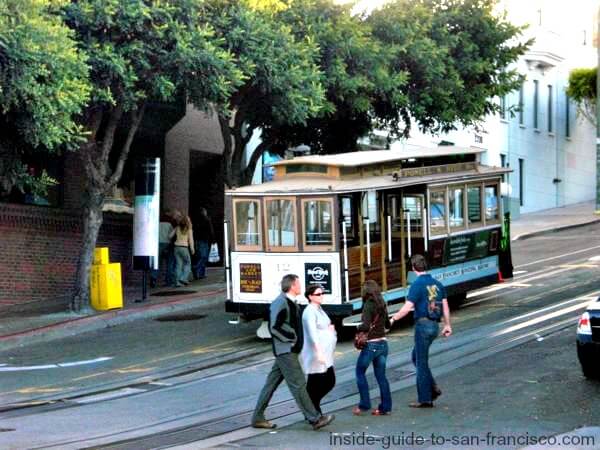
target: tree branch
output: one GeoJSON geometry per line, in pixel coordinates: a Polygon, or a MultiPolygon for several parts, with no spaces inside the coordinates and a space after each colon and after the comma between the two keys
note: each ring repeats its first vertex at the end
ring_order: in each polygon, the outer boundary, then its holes
{"type": "Polygon", "coordinates": [[[119,123],[123,113],[123,108],[120,104],[111,110],[111,111],[108,123],[106,128],[104,132],[102,145],[101,150],[100,163],[104,166],[105,170],[105,176],[108,176],[108,159],[112,148],[114,143],[114,139],[117,127],[119,123]]]}
{"type": "Polygon", "coordinates": [[[126,140],[121,149],[116,167],[108,182],[108,187],[111,188],[115,186],[121,178],[124,166],[128,156],[133,139],[143,118],[145,110],[146,104],[144,101],[136,110],[131,111],[131,125],[128,132],[126,140]]]}
{"type": "Polygon", "coordinates": [[[231,129],[228,118],[220,112],[217,113],[224,147],[223,149],[224,169],[224,178],[225,182],[228,187],[232,187],[231,170],[231,156],[232,152],[231,150],[232,142],[231,129]]]}
{"type": "Polygon", "coordinates": [[[271,142],[261,142],[256,148],[253,152],[250,158],[246,167],[243,172],[243,181],[245,185],[250,183],[255,170],[259,159],[261,158],[263,154],[270,146],[271,142]]]}

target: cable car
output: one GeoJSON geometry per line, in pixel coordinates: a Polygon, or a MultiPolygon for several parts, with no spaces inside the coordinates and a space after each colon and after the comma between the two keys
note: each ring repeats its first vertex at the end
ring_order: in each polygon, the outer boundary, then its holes
{"type": "Polygon", "coordinates": [[[391,312],[402,305],[414,276],[409,267],[409,257],[418,252],[427,258],[430,273],[446,286],[451,301],[464,298],[467,291],[497,283],[499,270],[499,245],[502,234],[502,205],[500,189],[502,176],[511,169],[483,165],[480,161],[482,149],[442,146],[435,148],[418,148],[408,151],[363,151],[331,155],[302,156],[274,163],[273,181],[231,189],[226,192],[225,253],[227,292],[226,311],[247,319],[268,319],[269,304],[280,292],[280,281],[285,274],[295,273],[305,287],[313,283],[321,285],[325,294],[323,306],[329,316],[346,325],[352,324],[362,310],[361,287],[368,278],[378,282],[391,312]]]}

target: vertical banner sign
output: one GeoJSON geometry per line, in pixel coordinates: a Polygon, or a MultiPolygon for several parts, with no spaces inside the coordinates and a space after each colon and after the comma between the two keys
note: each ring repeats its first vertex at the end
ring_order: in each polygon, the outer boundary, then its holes
{"type": "Polygon", "coordinates": [[[135,183],[134,224],[134,232],[133,265],[135,270],[141,270],[158,269],[159,210],[160,168],[160,158],[149,158],[140,160],[136,168],[135,183]]]}

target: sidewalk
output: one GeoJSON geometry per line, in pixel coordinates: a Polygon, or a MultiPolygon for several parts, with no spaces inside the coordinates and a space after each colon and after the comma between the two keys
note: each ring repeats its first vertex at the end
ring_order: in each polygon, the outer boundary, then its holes
{"type": "Polygon", "coordinates": [[[130,286],[124,287],[124,305],[122,309],[99,312],[92,315],[80,315],[67,311],[67,304],[49,301],[37,301],[15,305],[0,305],[0,352],[19,346],[31,344],[114,326],[140,319],[157,317],[166,314],[186,311],[202,305],[224,303],[225,289],[223,268],[207,268],[207,278],[191,282],[189,286],[179,288],[161,287],[149,289],[147,301],[135,302],[141,298],[141,287],[135,288],[130,286]]]}
{"type": "Polygon", "coordinates": [[[511,235],[513,241],[532,237],[564,229],[576,227],[600,221],[600,215],[595,215],[595,201],[589,201],[559,208],[555,208],[532,213],[522,214],[519,219],[512,222],[511,227],[511,235]]]}
{"type": "MultiPolygon", "coordinates": [[[[39,301],[15,305],[0,305],[0,352],[18,346],[67,336],[117,325],[140,319],[189,310],[202,305],[224,302],[225,291],[223,268],[209,268],[207,279],[196,281],[183,288],[159,288],[151,290],[148,300],[143,303],[137,303],[133,300],[141,298],[141,286],[135,290],[129,287],[124,291],[125,304],[123,309],[97,313],[90,316],[77,315],[67,312],[65,304],[48,301],[39,301]]],[[[590,201],[561,208],[557,208],[523,215],[511,224],[511,233],[514,241],[560,230],[584,225],[600,221],[600,216],[594,214],[594,202],[590,201]]]]}

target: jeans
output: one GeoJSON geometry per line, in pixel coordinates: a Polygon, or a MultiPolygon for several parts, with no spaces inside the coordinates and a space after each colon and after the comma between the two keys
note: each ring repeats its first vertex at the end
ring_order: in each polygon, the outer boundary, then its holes
{"type": "Polygon", "coordinates": [[[190,278],[191,274],[191,261],[190,252],[188,247],[179,246],[175,246],[174,250],[176,262],[176,276],[175,285],[178,286],[182,282],[188,282],[190,278]]]}
{"type": "Polygon", "coordinates": [[[284,379],[298,406],[310,423],[316,422],[321,416],[316,409],[307,392],[305,377],[298,359],[298,354],[294,353],[288,353],[277,356],[263,388],[259,395],[252,419],[252,423],[265,420],[264,413],[275,391],[284,379]]]}
{"type": "Polygon", "coordinates": [[[323,397],[332,390],[336,383],[335,372],[333,366],[330,366],[325,373],[309,373],[307,379],[307,391],[315,407],[320,414],[322,414],[320,403],[323,397]]]}
{"type": "Polygon", "coordinates": [[[367,342],[367,346],[362,349],[357,361],[356,368],[356,377],[360,398],[358,407],[362,410],[369,410],[371,407],[368,382],[365,373],[372,361],[374,373],[379,386],[380,392],[381,402],[377,408],[382,412],[390,412],[392,407],[392,402],[389,384],[385,374],[388,351],[388,342],[382,339],[381,341],[367,342]]]}
{"type": "Polygon", "coordinates": [[[168,243],[159,243],[159,269],[153,270],[151,272],[151,278],[155,284],[156,283],[160,272],[160,266],[162,263],[166,263],[166,278],[165,282],[167,286],[175,283],[175,269],[176,265],[175,261],[174,252],[172,244],[168,243]]]}
{"type": "Polygon", "coordinates": [[[420,319],[415,322],[415,345],[412,354],[412,361],[416,368],[416,376],[418,399],[418,403],[428,403],[432,402],[432,394],[435,382],[430,369],[428,359],[430,346],[437,337],[439,333],[439,323],[430,320],[420,319]]]}
{"type": "Polygon", "coordinates": [[[208,241],[200,240],[195,242],[196,256],[196,260],[193,268],[194,274],[196,278],[204,278],[206,274],[206,267],[208,260],[210,246],[208,241]]]}

